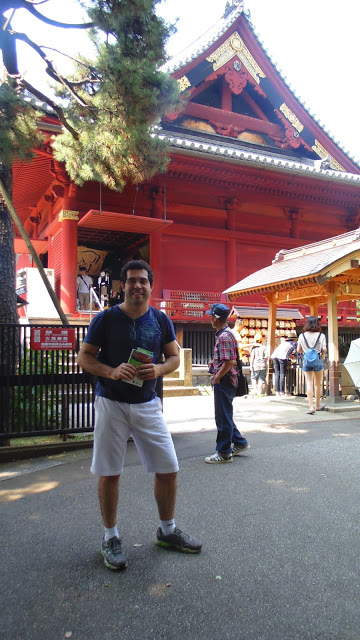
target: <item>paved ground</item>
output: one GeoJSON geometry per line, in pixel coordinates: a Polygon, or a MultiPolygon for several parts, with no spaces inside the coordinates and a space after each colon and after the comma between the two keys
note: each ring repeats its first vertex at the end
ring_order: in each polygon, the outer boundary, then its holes
{"type": "Polygon", "coordinates": [[[265,398],[235,400],[237,422],[251,444],[250,452],[229,465],[206,465],[203,457],[214,451],[215,435],[211,397],[166,399],[164,408],[180,459],[177,524],[203,541],[204,547],[200,556],[182,555],[154,547],[153,541],[158,522],[152,494],[152,478],[143,472],[133,444],[128,445],[127,465],[123,475],[119,519],[129,565],[123,574],[106,570],[99,553],[102,531],[96,496],[96,482],[89,472],[90,450],[0,465],[1,533],[1,639],[6,640],[55,640],[70,637],[74,640],[187,640],[240,638],[246,640],[360,640],[359,503],[360,411],[341,413],[322,412],[307,417],[305,402],[281,401],[265,398]]]}

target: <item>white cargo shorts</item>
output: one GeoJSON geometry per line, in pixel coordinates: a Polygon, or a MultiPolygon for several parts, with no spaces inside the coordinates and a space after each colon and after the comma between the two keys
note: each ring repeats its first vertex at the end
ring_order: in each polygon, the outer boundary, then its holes
{"type": "Polygon", "coordinates": [[[143,465],[146,472],[158,473],[162,474],[177,472],[179,468],[173,441],[163,416],[160,398],[156,397],[148,402],[137,404],[130,404],[111,400],[96,395],[95,402],[95,421],[93,454],[91,472],[98,476],[110,476],[122,474],[128,439],[131,434],[143,465]]]}

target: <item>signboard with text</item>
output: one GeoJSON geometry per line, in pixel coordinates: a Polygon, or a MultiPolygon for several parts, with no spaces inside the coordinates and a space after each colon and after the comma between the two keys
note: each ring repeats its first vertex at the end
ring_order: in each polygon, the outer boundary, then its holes
{"type": "Polygon", "coordinates": [[[38,327],[36,328],[31,328],[30,343],[30,348],[33,350],[71,350],[75,349],[75,328],[66,328],[62,327],[56,328],[38,327]]]}

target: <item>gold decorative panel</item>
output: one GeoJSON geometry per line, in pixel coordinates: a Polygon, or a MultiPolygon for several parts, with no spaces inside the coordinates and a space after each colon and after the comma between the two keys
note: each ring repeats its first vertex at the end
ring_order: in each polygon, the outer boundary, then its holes
{"type": "Polygon", "coordinates": [[[330,155],[330,162],[331,166],[334,170],[341,171],[345,171],[345,169],[333,158],[319,142],[319,141],[315,140],[315,144],[311,147],[320,158],[324,158],[330,155]]]}
{"type": "Polygon", "coordinates": [[[260,78],[266,78],[265,74],[255,60],[241,38],[237,31],[236,31],[212,54],[206,60],[214,64],[213,65],[214,72],[215,71],[232,59],[235,56],[241,61],[258,84],[260,83],[260,78]]]}
{"type": "Polygon", "coordinates": [[[300,133],[304,128],[303,124],[301,123],[297,117],[284,102],[280,107],[280,110],[296,130],[300,133]]]}
{"type": "Polygon", "coordinates": [[[184,76],[177,80],[179,87],[180,92],[182,92],[191,85],[191,84],[185,74],[184,76]]]}
{"type": "Polygon", "coordinates": [[[79,213],[78,211],[66,210],[62,210],[59,214],[59,222],[61,222],[64,220],[73,220],[78,221],[79,219],[79,213]]]}

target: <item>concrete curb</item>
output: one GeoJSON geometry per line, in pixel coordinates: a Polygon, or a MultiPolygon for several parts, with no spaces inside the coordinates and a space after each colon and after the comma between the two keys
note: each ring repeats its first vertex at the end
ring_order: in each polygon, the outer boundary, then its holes
{"type": "Polygon", "coordinates": [[[87,441],[77,442],[64,442],[53,444],[31,445],[18,447],[14,446],[0,447],[0,463],[9,462],[28,459],[56,454],[87,448],[92,448],[93,444],[92,439],[87,441]]]}

